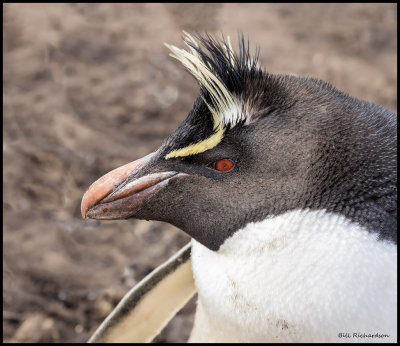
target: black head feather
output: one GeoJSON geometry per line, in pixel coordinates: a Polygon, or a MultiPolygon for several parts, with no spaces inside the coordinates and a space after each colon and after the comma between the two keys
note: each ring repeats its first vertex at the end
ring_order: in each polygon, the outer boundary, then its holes
{"type": "Polygon", "coordinates": [[[171,55],[181,61],[187,69],[196,79],[200,86],[200,92],[187,118],[173,135],[164,142],[165,153],[197,143],[208,138],[217,131],[213,118],[213,114],[218,117],[226,133],[234,127],[251,123],[269,114],[277,109],[285,109],[291,105],[286,103],[289,98],[285,97],[285,91],[282,84],[278,78],[263,71],[259,64],[259,48],[255,49],[254,54],[251,54],[249,42],[245,40],[243,34],[239,34],[238,41],[238,54],[234,53],[229,38],[217,39],[208,34],[195,36],[197,41],[191,36],[187,34],[184,40],[191,52],[185,51],[172,46],[166,45],[172,51],[171,55]]]}
{"type": "MultiPolygon", "coordinates": [[[[223,37],[221,41],[208,34],[203,36],[195,35],[202,45],[195,47],[192,42],[187,43],[196,50],[203,60],[209,65],[212,72],[226,87],[231,94],[238,96],[243,93],[247,80],[252,80],[263,73],[259,65],[259,49],[257,46],[253,55],[251,55],[249,41],[245,41],[243,34],[239,34],[238,40],[239,44],[239,53],[235,54],[231,49],[230,40],[223,37]]],[[[207,90],[201,85],[201,91],[204,96],[209,96],[207,90]]]]}

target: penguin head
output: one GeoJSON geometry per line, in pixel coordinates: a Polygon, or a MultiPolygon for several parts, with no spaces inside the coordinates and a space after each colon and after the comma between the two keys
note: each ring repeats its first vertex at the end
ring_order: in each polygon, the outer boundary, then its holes
{"type": "Polygon", "coordinates": [[[251,57],[248,44],[241,35],[239,42],[239,54],[234,54],[229,38],[219,41],[209,36],[194,38],[187,34],[184,38],[188,51],[167,45],[173,56],[180,61],[199,83],[200,92],[186,119],[173,134],[165,140],[157,151],[111,172],[92,184],[83,197],[81,209],[83,217],[99,219],[120,219],[133,218],[164,221],[173,224],[211,250],[218,250],[225,240],[247,224],[294,209],[303,208],[334,208],[342,203],[341,191],[346,184],[354,186],[354,176],[364,157],[351,154],[351,145],[364,145],[350,129],[358,119],[362,104],[337,90],[327,83],[318,80],[287,75],[273,75],[264,71],[258,64],[258,51],[251,57]]]}

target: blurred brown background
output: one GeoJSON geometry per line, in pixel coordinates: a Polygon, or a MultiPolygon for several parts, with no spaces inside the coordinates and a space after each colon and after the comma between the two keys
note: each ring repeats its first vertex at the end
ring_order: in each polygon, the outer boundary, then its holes
{"type": "MultiPolygon", "coordinates": [[[[121,298],[134,284],[189,241],[189,237],[170,225],[158,222],[128,221],[99,222],[80,219],[80,198],[91,183],[110,170],[155,150],[186,116],[198,91],[196,83],[169,54],[163,43],[168,42],[182,47],[182,30],[230,34],[233,43],[239,30],[261,49],[260,62],[270,73],[291,73],[323,79],[355,97],[377,102],[396,112],[397,52],[397,9],[395,4],[148,4],[3,4],[3,211],[4,217],[3,254],[3,337],[5,342],[21,341],[38,342],[84,342],[121,298]]],[[[191,329],[194,307],[193,301],[165,329],[156,341],[185,341],[191,329]]]]}

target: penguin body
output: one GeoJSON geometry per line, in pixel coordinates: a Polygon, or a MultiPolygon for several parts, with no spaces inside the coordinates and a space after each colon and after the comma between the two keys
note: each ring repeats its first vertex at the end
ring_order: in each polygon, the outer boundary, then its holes
{"type": "Polygon", "coordinates": [[[391,342],[396,341],[396,290],[396,265],[397,249],[395,245],[386,241],[377,242],[375,235],[368,232],[362,227],[349,221],[341,215],[324,211],[296,210],[255,223],[250,223],[238,231],[223,244],[218,252],[211,251],[196,241],[192,241],[192,263],[195,282],[199,295],[194,326],[190,342],[206,342],[212,340],[216,342],[344,342],[391,342]],[[380,334],[380,338],[353,337],[353,333],[380,334]],[[341,338],[339,334],[351,332],[351,339],[341,338]]]}
{"type": "Polygon", "coordinates": [[[165,221],[177,226],[192,237],[192,264],[195,283],[199,295],[195,323],[190,341],[228,342],[347,342],[396,341],[397,173],[397,144],[396,115],[379,105],[353,98],[321,80],[287,75],[272,75],[260,69],[256,56],[251,56],[243,38],[239,41],[239,54],[234,53],[229,39],[219,42],[208,36],[199,38],[200,45],[190,35],[185,36],[188,51],[170,46],[173,56],[183,63],[200,85],[200,93],[186,119],[176,131],[164,141],[157,151],[107,174],[89,188],[82,201],[82,217],[102,219],[138,218],[165,221]],[[351,333],[383,336],[355,336],[351,333]]]}

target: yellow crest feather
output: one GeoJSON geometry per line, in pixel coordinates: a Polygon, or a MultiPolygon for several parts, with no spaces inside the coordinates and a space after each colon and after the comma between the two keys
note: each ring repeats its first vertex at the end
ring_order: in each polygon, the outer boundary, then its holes
{"type": "MultiPolygon", "coordinates": [[[[165,156],[165,159],[180,157],[201,153],[214,147],[221,142],[225,131],[225,127],[232,117],[230,114],[234,112],[237,108],[234,98],[227,88],[213,72],[211,67],[208,62],[201,57],[194,47],[198,48],[199,46],[193,37],[184,31],[184,41],[190,50],[187,51],[165,43],[165,46],[171,50],[170,55],[180,61],[196,79],[200,85],[206,89],[211,99],[211,104],[206,103],[213,117],[214,129],[214,133],[208,138],[202,141],[190,145],[184,148],[174,150],[165,156]]],[[[234,55],[229,37],[224,47],[233,65],[234,60],[233,57],[234,55]]]]}

